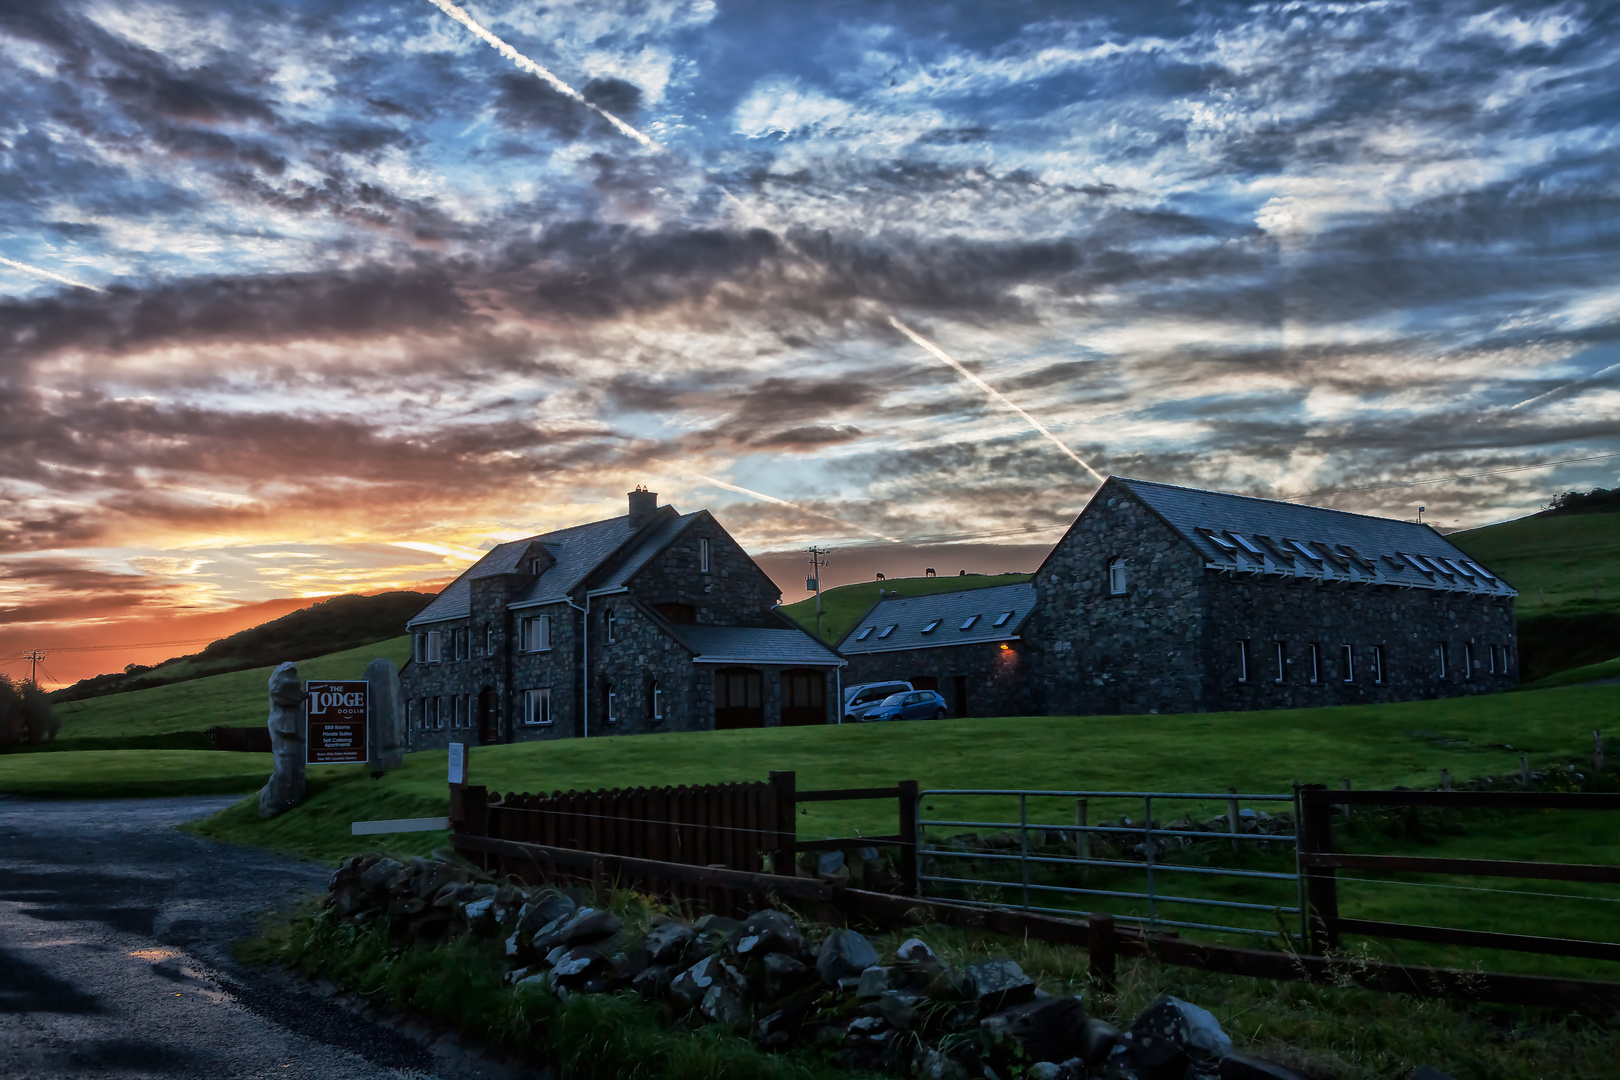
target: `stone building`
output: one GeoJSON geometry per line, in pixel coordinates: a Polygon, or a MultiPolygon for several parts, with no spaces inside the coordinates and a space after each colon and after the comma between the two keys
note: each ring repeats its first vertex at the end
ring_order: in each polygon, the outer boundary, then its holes
{"type": "Polygon", "coordinates": [[[844,685],[900,679],[910,681],[914,688],[936,690],[944,696],[953,716],[1001,716],[1028,713],[1031,694],[1021,632],[1037,600],[1033,584],[1021,583],[923,596],[880,598],[838,645],[849,664],[844,673],[844,685]]]}
{"type": "Polygon", "coordinates": [[[682,515],[645,489],[629,493],[629,514],[498,545],[443,590],[409,625],[414,652],[400,676],[413,749],[460,742],[487,743],[641,732],[827,723],[834,721],[840,657],[776,611],[781,591],[706,510],[682,515]]]}
{"type": "Polygon", "coordinates": [[[1023,630],[1042,712],[1053,715],[1244,710],[1396,701],[1501,691],[1517,683],[1514,589],[1424,524],[1114,477],[1105,483],[1033,576],[1038,600],[1023,630]]]}

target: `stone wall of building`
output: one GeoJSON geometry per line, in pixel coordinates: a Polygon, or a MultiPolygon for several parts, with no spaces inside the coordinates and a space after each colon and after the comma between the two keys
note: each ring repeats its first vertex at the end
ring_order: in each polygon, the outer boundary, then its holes
{"type": "Polygon", "coordinates": [[[1502,691],[1517,683],[1517,655],[1512,598],[1443,591],[1253,575],[1223,575],[1207,570],[1214,581],[1209,591],[1207,664],[1211,677],[1207,706],[1219,710],[1283,708],[1399,701],[1502,691]],[[1241,679],[1244,647],[1247,642],[1248,678],[1241,679]],[[1443,677],[1439,653],[1443,644],[1447,654],[1443,677]],[[1343,653],[1347,644],[1352,652],[1347,672],[1343,653]],[[1465,675],[1465,659],[1471,651],[1474,664],[1465,675]],[[1283,654],[1279,681],[1278,642],[1283,654]]]}
{"type": "Polygon", "coordinates": [[[604,611],[614,611],[614,640],[607,640],[601,617],[593,609],[591,735],[704,730],[713,726],[712,685],[698,677],[691,651],[673,639],[652,614],[624,595],[595,598],[604,611]],[[652,719],[652,691],[654,682],[661,691],[663,720],[652,719]],[[615,719],[610,725],[605,714],[605,696],[610,685],[616,698],[615,719]]]}
{"type": "Polygon", "coordinates": [[[945,698],[951,714],[983,717],[1025,715],[1031,713],[1029,671],[1024,644],[1021,640],[1007,640],[1008,649],[1003,650],[1000,642],[984,642],[937,647],[851,655],[843,674],[843,686],[900,679],[912,683],[932,679],[938,692],[945,698]],[[958,711],[957,697],[958,679],[966,679],[967,712],[958,711]]]}
{"type": "Polygon", "coordinates": [[[1207,706],[1204,629],[1208,584],[1200,555],[1123,485],[1108,485],[1094,497],[1033,578],[1039,599],[1021,634],[1032,652],[1034,711],[1052,715],[1203,711],[1207,706]],[[1126,592],[1112,595],[1108,568],[1117,560],[1125,561],[1126,592]]]}
{"type": "Polygon", "coordinates": [[[638,599],[650,606],[661,604],[682,604],[694,608],[696,624],[759,627],[779,626],[771,610],[780,597],[780,590],[725,530],[707,512],[697,516],[670,545],[653,557],[633,578],[631,585],[638,599]],[[704,538],[710,541],[709,571],[700,571],[699,545],[704,538]]]}

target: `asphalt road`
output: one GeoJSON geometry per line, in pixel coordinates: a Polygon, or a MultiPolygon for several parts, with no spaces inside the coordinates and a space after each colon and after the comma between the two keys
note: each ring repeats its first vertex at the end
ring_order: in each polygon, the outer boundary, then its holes
{"type": "Polygon", "coordinates": [[[229,942],[252,932],[258,915],[324,888],[330,871],[319,865],[204,840],[173,828],[230,804],[234,797],[66,802],[0,798],[0,1078],[192,1077],[352,1078],[506,1077],[514,1071],[404,1025],[377,1023],[286,978],[242,967],[229,958],[229,942]]]}

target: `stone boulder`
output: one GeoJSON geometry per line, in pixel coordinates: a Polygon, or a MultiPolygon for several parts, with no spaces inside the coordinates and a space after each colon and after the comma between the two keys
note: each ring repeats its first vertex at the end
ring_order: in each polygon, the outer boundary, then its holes
{"type": "Polygon", "coordinates": [[[278,666],[269,677],[268,692],[270,709],[267,724],[271,739],[274,767],[272,775],[260,792],[258,816],[262,819],[273,818],[291,809],[301,801],[306,791],[305,765],[307,728],[303,705],[304,693],[296,665],[288,661],[278,666]]]}
{"type": "Polygon", "coordinates": [[[972,1001],[976,1003],[981,1015],[987,1015],[1013,1005],[1028,1001],[1035,996],[1035,984],[1014,961],[1007,958],[1000,958],[969,965],[964,969],[965,990],[972,1001]]]}
{"type": "Polygon", "coordinates": [[[878,956],[875,949],[865,937],[856,931],[841,929],[833,929],[824,940],[817,956],[816,969],[823,983],[830,987],[836,987],[844,980],[857,980],[866,968],[878,965],[878,956]]]}
{"type": "Polygon", "coordinates": [[[730,936],[729,943],[734,955],[742,958],[773,953],[797,955],[803,951],[803,938],[791,917],[779,911],[765,909],[751,914],[730,936]]]}
{"type": "Polygon", "coordinates": [[[1015,1043],[1033,1061],[1057,1063],[1084,1057],[1086,1048],[1084,1034],[1087,1017],[1083,1002],[1077,997],[1053,997],[1030,1001],[1001,1010],[982,1019],[979,1027],[994,1039],[1015,1043]]]}

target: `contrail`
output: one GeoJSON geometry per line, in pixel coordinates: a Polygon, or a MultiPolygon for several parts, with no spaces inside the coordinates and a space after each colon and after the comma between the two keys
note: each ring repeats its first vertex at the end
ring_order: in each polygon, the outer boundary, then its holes
{"type": "Polygon", "coordinates": [[[699,473],[687,473],[686,475],[726,490],[745,495],[764,502],[790,508],[809,515],[823,518],[892,543],[903,543],[899,539],[797,504],[699,473]]]}
{"type": "Polygon", "coordinates": [[[76,280],[48,270],[6,258],[0,256],[0,263],[22,271],[75,287],[98,292],[106,292],[105,289],[76,280]]]}
{"type": "Polygon", "coordinates": [[[1576,386],[1591,382],[1608,373],[1620,369],[1620,362],[1606,367],[1588,376],[1570,382],[1538,395],[1532,397],[1509,407],[1509,412],[1542,400],[1576,386]]]}
{"type": "Polygon", "coordinates": [[[1037,419],[946,353],[936,345],[911,329],[891,315],[888,320],[892,325],[916,344],[953,369],[963,378],[996,401],[1017,413],[1037,431],[1070,458],[1082,467],[1101,483],[1107,479],[1060,440],[1037,419]]]}
{"type": "Polygon", "coordinates": [[[525,56],[477,22],[465,10],[448,0],[429,0],[437,7],[491,46],[520,69],[537,77],[560,93],[582,104],[602,117],[621,133],[651,149],[662,150],[661,146],[646,135],[611,113],[586,100],[583,95],[541,65],[525,56]]]}

